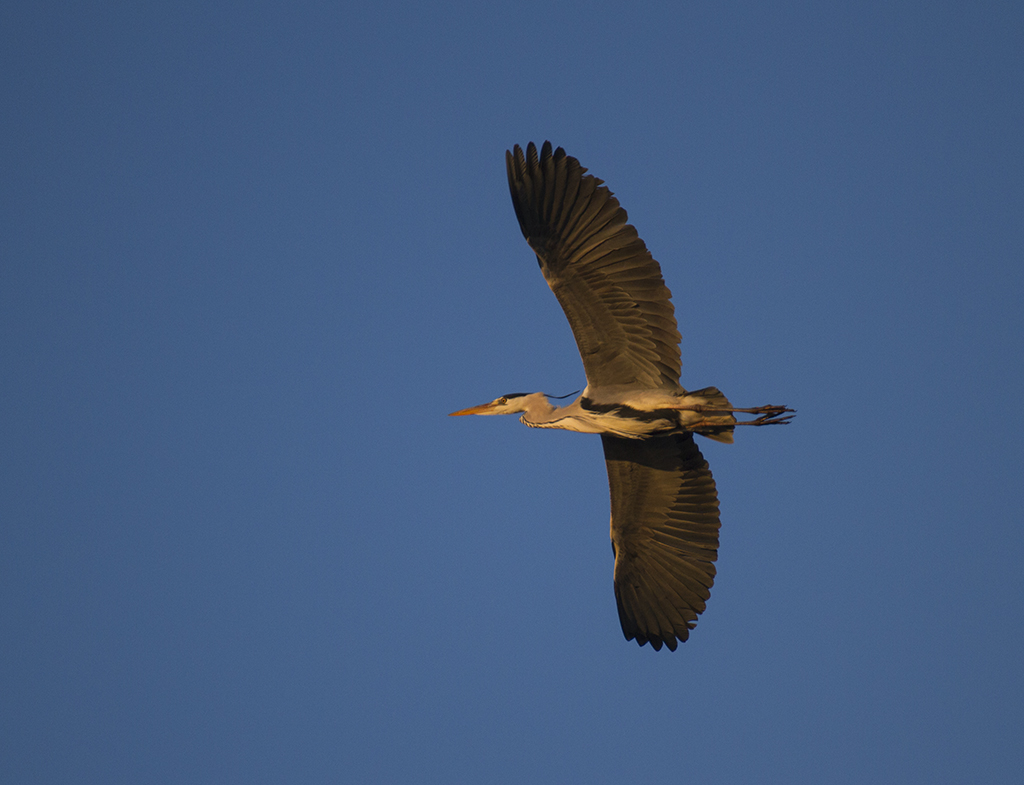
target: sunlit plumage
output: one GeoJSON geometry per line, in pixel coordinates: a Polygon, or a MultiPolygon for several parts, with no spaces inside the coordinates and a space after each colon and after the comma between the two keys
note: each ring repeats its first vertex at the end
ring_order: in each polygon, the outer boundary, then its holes
{"type": "Polygon", "coordinates": [[[720,513],[715,482],[693,438],[694,433],[731,444],[735,426],[788,423],[792,410],[778,405],[737,410],[715,387],[689,392],[680,386],[680,335],[661,271],[612,193],[574,159],[545,142],[539,154],[534,144],[506,153],[507,172],[514,209],[524,236],[536,254],[543,274],[568,318],[583,361],[587,384],[581,395],[565,408],[553,405],[543,393],[510,394],[452,415],[521,413],[521,421],[530,426],[601,434],[611,492],[611,539],[615,558],[614,589],[622,629],[627,639],[675,650],[678,641],[685,641],[708,600],[715,575],[720,513]],[[749,421],[736,421],[736,412],[758,415],[749,421]]]}

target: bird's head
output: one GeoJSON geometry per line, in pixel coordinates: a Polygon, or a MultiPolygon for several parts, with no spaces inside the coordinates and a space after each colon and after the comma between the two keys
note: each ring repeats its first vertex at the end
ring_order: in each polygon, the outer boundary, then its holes
{"type": "Polygon", "coordinates": [[[526,412],[530,397],[543,396],[543,393],[511,393],[502,396],[490,402],[453,412],[448,416],[477,415],[494,415],[526,412]]]}

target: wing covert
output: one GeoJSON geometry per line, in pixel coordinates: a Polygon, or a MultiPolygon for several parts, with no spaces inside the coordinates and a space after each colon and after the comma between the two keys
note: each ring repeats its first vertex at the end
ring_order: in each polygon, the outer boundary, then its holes
{"type": "Polygon", "coordinates": [[[660,268],[633,227],[627,223],[627,214],[607,187],[559,147],[553,153],[551,143],[545,142],[539,155],[533,142],[524,151],[517,145],[506,156],[510,192],[520,228],[538,258],[543,275],[562,306],[574,334],[590,387],[628,385],[645,388],[678,388],[680,370],[679,335],[670,298],[671,293],[664,283],[660,268]]]}
{"type": "Polygon", "coordinates": [[[611,492],[611,538],[615,555],[614,586],[621,626],[627,640],[636,639],[641,646],[649,642],[657,651],[664,644],[674,651],[678,641],[685,641],[706,605],[714,579],[720,523],[718,498],[713,477],[691,434],[676,434],[668,436],[638,440],[602,435],[611,492]]]}

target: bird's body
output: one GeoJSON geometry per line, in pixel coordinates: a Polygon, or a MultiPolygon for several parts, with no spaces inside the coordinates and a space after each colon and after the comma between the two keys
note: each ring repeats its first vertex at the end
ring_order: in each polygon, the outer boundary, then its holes
{"type": "Polygon", "coordinates": [[[639,439],[693,431],[720,441],[730,442],[736,421],[726,400],[716,388],[709,388],[689,393],[684,390],[675,393],[659,390],[618,390],[614,387],[592,390],[588,387],[575,401],[564,407],[552,405],[544,393],[509,394],[487,404],[458,412],[453,414],[504,414],[522,412],[521,422],[531,427],[563,429],[583,433],[609,434],[625,438],[639,439]]]}
{"type": "Polygon", "coordinates": [[[588,385],[577,399],[562,408],[551,403],[543,393],[514,393],[452,414],[522,414],[521,421],[528,426],[602,435],[611,492],[611,536],[615,560],[615,595],[625,638],[673,649],[687,638],[709,596],[715,573],[719,523],[717,492],[709,470],[692,438],[694,433],[731,444],[735,426],[787,423],[790,410],[779,405],[738,410],[713,386],[688,393],[680,384],[680,339],[670,298],[659,268],[611,192],[573,158],[546,142],[539,154],[531,142],[525,153],[517,146],[506,155],[510,192],[522,232],[536,253],[541,270],[567,316],[583,360],[588,385]],[[740,422],[734,415],[740,412],[756,414],[756,419],[740,422]]]}

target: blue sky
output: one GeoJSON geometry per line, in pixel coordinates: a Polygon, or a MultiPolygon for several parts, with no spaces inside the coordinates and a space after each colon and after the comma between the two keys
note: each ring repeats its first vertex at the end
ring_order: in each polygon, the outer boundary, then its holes
{"type": "Polygon", "coordinates": [[[1023,772],[1024,416],[1015,403],[1024,384],[1024,11],[1018,3],[645,3],[383,3],[7,4],[0,13],[0,139],[0,519],[0,778],[8,782],[396,782],[1011,783],[1023,772]],[[583,386],[582,368],[567,325],[518,230],[505,183],[503,152],[514,144],[551,139],[612,187],[665,272],[683,337],[683,385],[720,387],[736,404],[787,403],[800,412],[791,427],[741,432],[734,446],[700,442],[720,488],[723,526],[716,588],[694,634],[675,654],[623,641],[612,595],[606,475],[597,437],[528,430],[510,418],[446,418],[448,412],[521,389],[563,394],[583,386]]]}

